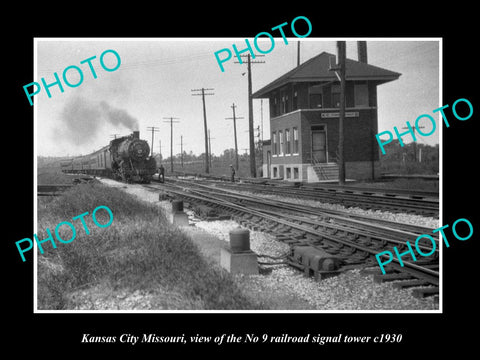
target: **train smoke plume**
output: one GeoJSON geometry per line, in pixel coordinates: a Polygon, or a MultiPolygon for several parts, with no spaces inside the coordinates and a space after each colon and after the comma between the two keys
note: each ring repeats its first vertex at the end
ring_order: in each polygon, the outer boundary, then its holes
{"type": "Polygon", "coordinates": [[[105,125],[109,124],[117,127],[122,126],[130,130],[138,130],[139,126],[137,119],[128,114],[126,110],[113,107],[104,101],[99,102],[95,102],[82,97],[75,97],[68,102],[60,113],[60,118],[63,124],[56,131],[56,136],[60,136],[66,140],[76,145],[80,145],[88,143],[97,136],[97,134],[105,125]]]}
{"type": "Polygon", "coordinates": [[[102,110],[102,114],[108,122],[116,126],[121,125],[125,127],[130,130],[138,130],[139,125],[137,120],[128,114],[126,110],[113,108],[104,101],[100,102],[100,109],[102,110]]]}

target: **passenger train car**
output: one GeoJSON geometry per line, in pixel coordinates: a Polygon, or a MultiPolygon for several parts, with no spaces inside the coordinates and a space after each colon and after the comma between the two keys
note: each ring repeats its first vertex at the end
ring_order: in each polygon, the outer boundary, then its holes
{"type": "Polygon", "coordinates": [[[135,131],[130,135],[112,140],[110,144],[90,154],[74,158],[61,163],[61,170],[65,173],[80,173],[108,177],[121,180],[127,182],[150,182],[154,173],[156,172],[156,164],[155,159],[149,156],[150,150],[148,143],[144,140],[139,140],[139,131],[135,131]]]}

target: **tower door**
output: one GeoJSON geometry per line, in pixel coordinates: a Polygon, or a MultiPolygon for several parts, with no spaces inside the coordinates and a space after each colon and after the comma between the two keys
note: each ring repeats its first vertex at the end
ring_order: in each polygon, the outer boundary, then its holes
{"type": "Polygon", "coordinates": [[[326,130],[312,130],[312,159],[314,163],[319,163],[317,162],[323,163],[327,162],[327,158],[326,153],[327,155],[326,140],[326,130]]]}

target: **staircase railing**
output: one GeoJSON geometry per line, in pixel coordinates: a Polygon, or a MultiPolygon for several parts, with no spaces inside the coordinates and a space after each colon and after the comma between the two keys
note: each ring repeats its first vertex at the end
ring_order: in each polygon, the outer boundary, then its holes
{"type": "MultiPolygon", "coordinates": [[[[315,169],[318,169],[318,174],[316,170],[317,176],[321,177],[325,180],[329,180],[331,179],[328,175],[323,165],[327,163],[319,161],[312,152],[307,152],[305,153],[307,162],[310,162],[314,168],[315,169]]],[[[335,157],[330,157],[328,165],[329,164],[336,164],[337,162],[335,157]]]]}
{"type": "Polygon", "coordinates": [[[323,168],[320,161],[319,162],[313,153],[312,154],[312,164],[314,167],[314,169],[318,169],[319,170],[321,175],[324,180],[329,180],[328,176],[323,168]]]}

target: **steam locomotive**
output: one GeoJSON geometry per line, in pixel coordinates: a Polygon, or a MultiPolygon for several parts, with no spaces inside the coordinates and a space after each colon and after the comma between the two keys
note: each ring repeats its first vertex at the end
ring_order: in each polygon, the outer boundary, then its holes
{"type": "Polygon", "coordinates": [[[142,182],[147,183],[151,181],[153,175],[156,171],[156,162],[154,158],[149,156],[150,150],[148,143],[144,140],[139,140],[139,131],[135,131],[130,135],[111,140],[110,144],[88,155],[78,157],[62,162],[61,167],[62,172],[67,173],[81,173],[108,177],[128,182],[142,182]]]}

